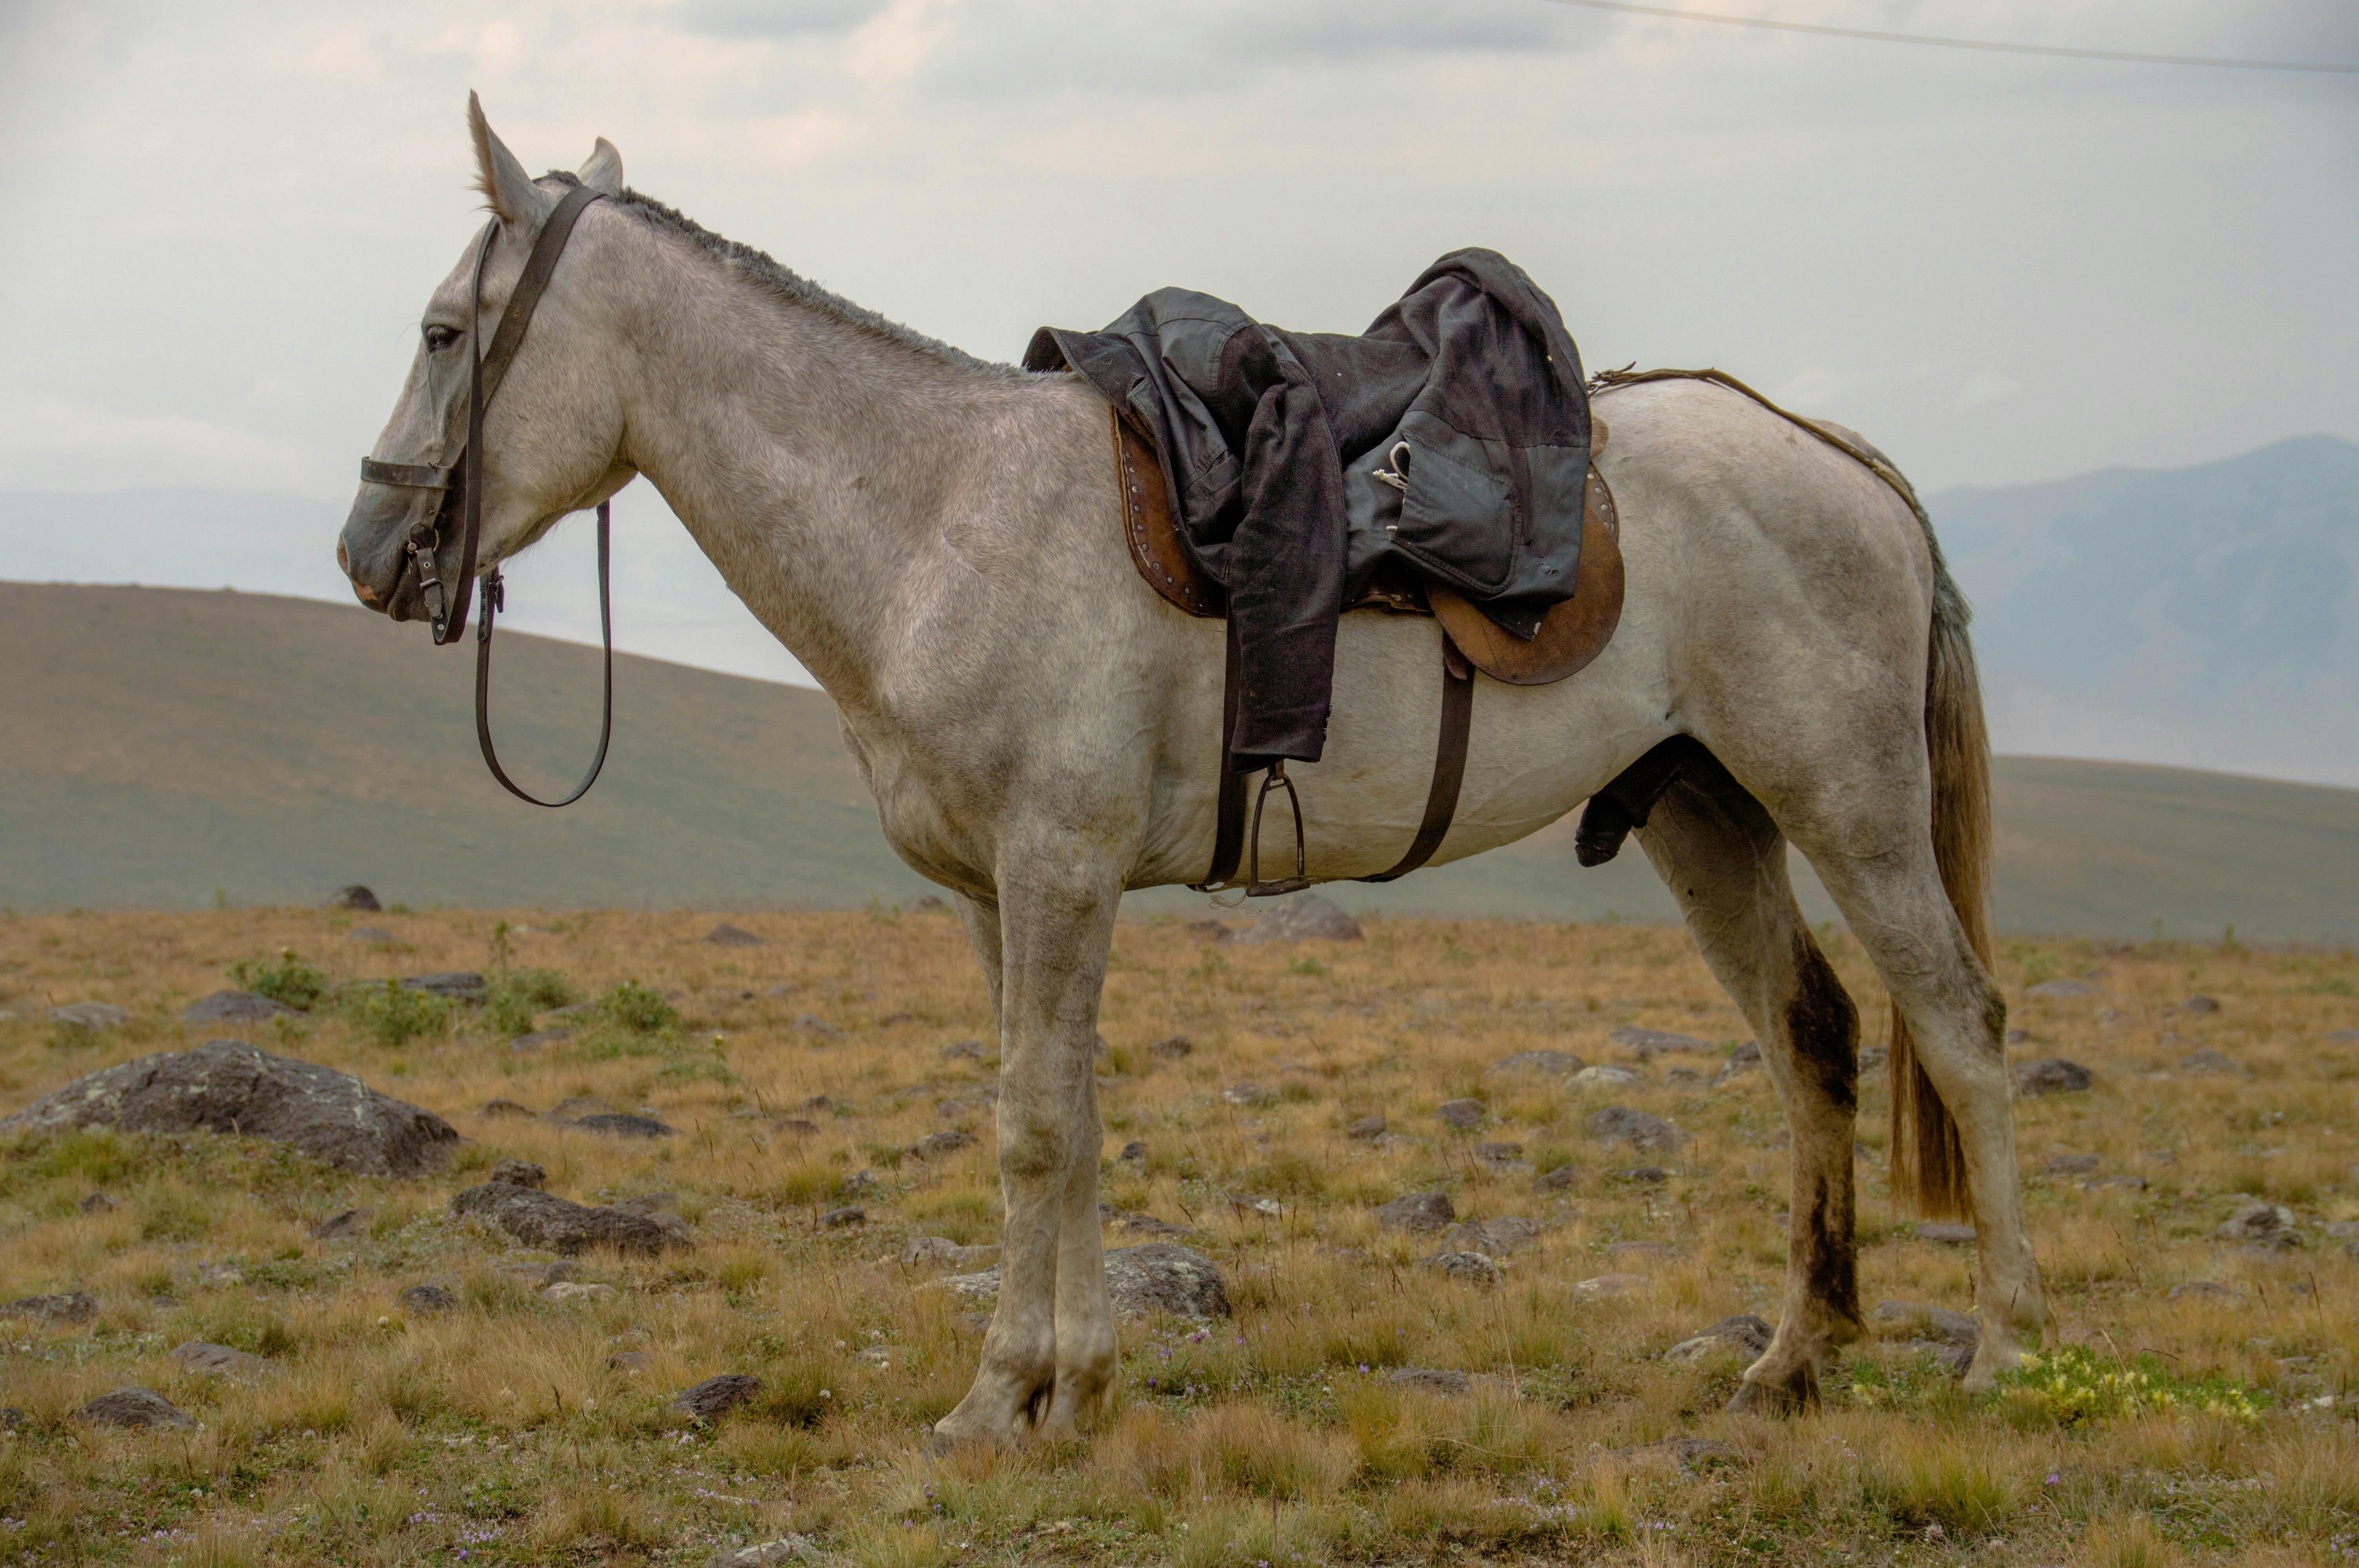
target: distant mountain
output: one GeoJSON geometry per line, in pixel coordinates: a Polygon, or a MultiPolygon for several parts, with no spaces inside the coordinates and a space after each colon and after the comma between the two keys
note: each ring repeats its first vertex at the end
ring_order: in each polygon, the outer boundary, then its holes
{"type": "MultiPolygon", "coordinates": [[[[239,592],[0,583],[0,904],[15,909],[311,903],[349,881],[417,905],[847,906],[910,901],[932,890],[890,853],[821,692],[618,655],[614,743],[604,778],[581,806],[548,813],[509,799],[483,772],[472,730],[472,648],[443,650],[356,607],[239,592]]],[[[1997,763],[2001,925],[2011,930],[2215,936],[2229,924],[2251,940],[2359,938],[2359,792],[2141,767],[2006,757],[1997,763]]],[[[1670,900],[1635,848],[1596,871],[1577,867],[1569,819],[1517,845],[1380,888],[1348,883],[1328,890],[1353,907],[1564,919],[1676,919],[1670,900]]],[[[595,742],[597,650],[521,635],[501,639],[494,703],[505,759],[528,786],[569,784],[595,742]]],[[[1158,889],[1141,906],[1202,909],[1201,896],[1158,889]]],[[[1816,918],[1831,913],[1814,889],[1804,895],[1816,918]]]]}
{"type": "Polygon", "coordinates": [[[2289,439],[2234,459],[2171,470],[2108,470],[2045,485],[1944,491],[1928,503],[1949,558],[1977,611],[1974,628],[1996,734],[2009,750],[2122,758],[2359,785],[2359,446],[2323,435],[2289,439]]]}

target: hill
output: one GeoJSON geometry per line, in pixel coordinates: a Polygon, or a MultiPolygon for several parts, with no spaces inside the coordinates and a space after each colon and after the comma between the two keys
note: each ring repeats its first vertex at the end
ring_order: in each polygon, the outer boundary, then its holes
{"type": "MultiPolygon", "coordinates": [[[[598,789],[566,812],[542,812],[507,798],[483,771],[471,728],[472,650],[431,650],[420,634],[350,606],[234,592],[0,583],[0,903],[15,909],[310,903],[348,881],[416,905],[598,905],[834,908],[910,901],[930,890],[886,848],[823,693],[618,654],[614,748],[598,789]]],[[[2000,924],[2010,930],[2216,936],[2227,925],[2254,940],[2352,940],[2359,930],[2359,792],[2124,764],[2003,757],[1997,766],[2000,924]]],[[[1636,851],[1594,872],[1576,866],[1569,820],[1519,845],[1389,886],[1332,889],[1345,903],[1406,912],[1651,921],[1675,918],[1669,900],[1636,851]]],[[[542,789],[571,782],[595,740],[596,650],[519,634],[503,638],[495,676],[495,716],[512,773],[542,789]]],[[[1144,907],[1201,908],[1202,899],[1172,889],[1140,897],[1144,907]]]]}

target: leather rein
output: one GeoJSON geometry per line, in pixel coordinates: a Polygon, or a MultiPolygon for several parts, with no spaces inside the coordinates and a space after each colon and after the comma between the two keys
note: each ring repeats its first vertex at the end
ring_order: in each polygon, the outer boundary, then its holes
{"type": "MultiPolygon", "coordinates": [[[[579,216],[601,193],[579,185],[569,190],[544,223],[486,350],[478,354],[484,271],[500,226],[497,218],[486,226],[480,242],[473,276],[469,334],[470,362],[466,442],[456,462],[442,466],[392,463],[364,457],[360,478],[365,482],[442,492],[433,520],[412,523],[405,547],[417,574],[437,646],[449,645],[463,635],[476,572],[481,532],[484,416],[524,341],[526,331],[579,216]],[[455,508],[461,522],[461,557],[455,585],[445,585],[437,561],[445,521],[455,508]]],[[[603,652],[602,724],[597,751],[584,776],[570,794],[551,801],[532,795],[510,779],[497,758],[488,716],[490,647],[495,614],[505,604],[504,580],[496,565],[485,577],[476,637],[475,720],[481,752],[494,778],[514,796],[537,806],[557,809],[581,799],[597,780],[607,755],[613,719],[613,663],[610,504],[603,500],[596,507],[599,596],[603,652]]]]}

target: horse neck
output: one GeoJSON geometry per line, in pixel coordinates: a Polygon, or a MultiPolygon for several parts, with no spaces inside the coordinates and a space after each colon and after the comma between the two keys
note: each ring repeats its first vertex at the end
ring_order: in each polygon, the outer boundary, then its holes
{"type": "Polygon", "coordinates": [[[933,577],[946,545],[945,514],[960,496],[989,492],[993,467],[1006,460],[1008,421],[1049,413],[1020,379],[999,368],[962,363],[731,274],[720,265],[660,240],[635,308],[623,312],[633,356],[625,399],[625,459],[655,484],[737,595],[842,706],[872,707],[897,638],[896,591],[910,579],[933,577]]]}

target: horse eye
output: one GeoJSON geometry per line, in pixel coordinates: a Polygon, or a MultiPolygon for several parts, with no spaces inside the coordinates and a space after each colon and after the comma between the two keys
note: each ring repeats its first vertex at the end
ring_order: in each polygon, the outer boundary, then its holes
{"type": "Polygon", "coordinates": [[[446,325],[433,324],[423,328],[423,335],[426,347],[430,351],[438,352],[450,347],[458,341],[460,334],[456,329],[446,325]]]}

